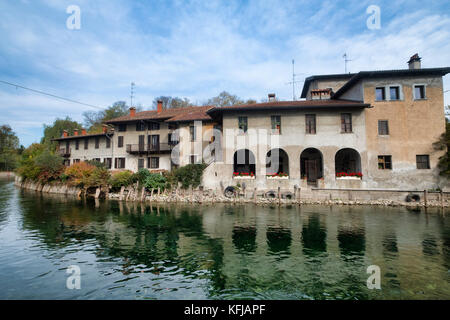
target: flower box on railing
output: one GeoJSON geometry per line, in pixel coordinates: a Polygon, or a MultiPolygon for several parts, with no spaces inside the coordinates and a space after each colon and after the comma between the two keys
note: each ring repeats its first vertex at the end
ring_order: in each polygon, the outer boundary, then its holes
{"type": "Polygon", "coordinates": [[[234,172],[233,175],[233,179],[255,179],[255,176],[253,172],[248,173],[242,172],[234,172]]]}
{"type": "Polygon", "coordinates": [[[348,173],[344,172],[339,172],[341,173],[336,173],[336,179],[345,180],[361,180],[363,175],[361,172],[348,173]]]}
{"type": "Polygon", "coordinates": [[[268,179],[289,179],[289,175],[285,173],[275,173],[273,174],[267,174],[266,177],[268,179]]]}

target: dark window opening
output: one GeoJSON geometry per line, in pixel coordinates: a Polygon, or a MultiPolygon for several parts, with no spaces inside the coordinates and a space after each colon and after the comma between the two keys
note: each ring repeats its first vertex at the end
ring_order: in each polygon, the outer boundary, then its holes
{"type": "Polygon", "coordinates": [[[392,169],[392,156],[388,155],[381,155],[383,156],[378,156],[378,169],[384,170],[387,169],[389,170],[392,169]]]}
{"type": "Polygon", "coordinates": [[[87,137],[84,141],[84,149],[87,150],[88,148],[89,140],[87,137]]]}
{"type": "Polygon", "coordinates": [[[238,117],[238,127],[241,132],[242,133],[246,133],[248,129],[248,118],[246,117],[238,117]]]}
{"type": "Polygon", "coordinates": [[[305,121],[306,133],[309,134],[316,134],[316,115],[314,114],[307,114],[305,117],[305,121]]]}
{"type": "Polygon", "coordinates": [[[234,161],[233,172],[236,173],[256,174],[255,165],[255,158],[253,153],[247,149],[241,149],[237,151],[236,151],[234,155],[234,161]]]}
{"type": "Polygon", "coordinates": [[[136,123],[136,131],[144,131],[146,130],[146,126],[145,122],[141,121],[140,121],[136,123]]]}
{"type": "Polygon", "coordinates": [[[144,159],[138,159],[138,170],[143,169],[144,167],[144,159]]]}
{"type": "Polygon", "coordinates": [[[160,123],[156,122],[150,122],[149,125],[149,130],[160,130],[160,123]]]}
{"type": "Polygon", "coordinates": [[[158,169],[159,167],[159,157],[149,157],[148,160],[147,167],[151,169],[158,169]]]}
{"type": "Polygon", "coordinates": [[[97,137],[95,139],[95,149],[99,149],[99,145],[100,139],[101,138],[97,137]]]}
{"type": "Polygon", "coordinates": [[[416,155],[417,170],[418,169],[430,169],[430,166],[429,155],[416,155]]]}
{"type": "Polygon", "coordinates": [[[122,136],[118,136],[118,148],[122,148],[124,144],[124,137],[122,136]]]}
{"type": "Polygon", "coordinates": [[[127,128],[127,125],[125,124],[119,124],[118,129],[119,132],[125,132],[127,128]]]}
{"type": "Polygon", "coordinates": [[[344,113],[342,114],[341,115],[341,133],[351,133],[352,131],[352,117],[351,113],[344,113]]]}
{"type": "Polygon", "coordinates": [[[124,169],[125,167],[125,158],[115,158],[115,168],[118,169],[124,169]]]}
{"type": "Polygon", "coordinates": [[[281,117],[279,116],[271,116],[271,122],[272,134],[281,134],[281,117]]]}

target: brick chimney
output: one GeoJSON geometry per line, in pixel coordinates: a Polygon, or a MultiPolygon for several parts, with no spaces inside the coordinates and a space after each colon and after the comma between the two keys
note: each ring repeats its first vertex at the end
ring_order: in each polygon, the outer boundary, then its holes
{"type": "Polygon", "coordinates": [[[163,102],[162,100],[158,100],[157,103],[157,113],[161,113],[163,109],[163,102]]]}
{"type": "Polygon", "coordinates": [[[84,135],[82,136],[86,135],[86,129],[82,128],[81,131],[81,135],[84,135]]]}
{"type": "Polygon", "coordinates": [[[421,69],[421,59],[418,54],[419,53],[417,53],[413,55],[408,62],[409,69],[421,69]]]}
{"type": "Polygon", "coordinates": [[[131,112],[128,114],[132,117],[134,117],[136,114],[136,108],[134,107],[130,107],[129,110],[131,112]]]}
{"type": "Polygon", "coordinates": [[[78,129],[74,129],[74,136],[78,136],[78,129]]]}
{"type": "Polygon", "coordinates": [[[276,101],[276,97],[275,93],[269,93],[268,95],[268,99],[269,103],[271,101],[276,101]]]}
{"type": "Polygon", "coordinates": [[[68,137],[68,131],[67,130],[63,130],[63,136],[64,138],[68,137]]]}
{"type": "Polygon", "coordinates": [[[102,131],[103,133],[107,133],[107,125],[102,125],[102,131]]]}

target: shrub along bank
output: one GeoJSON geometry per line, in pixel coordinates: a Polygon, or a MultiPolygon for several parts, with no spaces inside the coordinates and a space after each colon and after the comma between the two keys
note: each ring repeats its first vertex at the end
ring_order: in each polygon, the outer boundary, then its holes
{"type": "Polygon", "coordinates": [[[111,172],[101,163],[94,161],[88,161],[75,163],[68,167],[63,165],[63,159],[57,154],[49,150],[43,144],[33,144],[23,152],[18,168],[15,172],[25,181],[31,181],[46,185],[47,184],[63,183],[75,187],[81,188],[86,190],[95,187],[110,188],[112,192],[120,190],[121,187],[127,187],[139,182],[139,185],[145,187],[148,191],[158,189],[162,190],[176,188],[179,184],[184,189],[191,187],[195,188],[200,185],[203,172],[206,166],[205,164],[192,164],[172,170],[171,172],[153,173],[146,169],[141,169],[135,173],[128,171],[121,171],[111,172]]]}

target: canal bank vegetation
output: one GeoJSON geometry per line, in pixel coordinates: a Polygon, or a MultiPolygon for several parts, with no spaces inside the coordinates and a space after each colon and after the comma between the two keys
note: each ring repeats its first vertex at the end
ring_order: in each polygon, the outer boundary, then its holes
{"type": "Polygon", "coordinates": [[[63,165],[63,159],[57,153],[53,151],[44,144],[40,144],[34,143],[22,153],[16,173],[21,177],[22,182],[30,182],[41,185],[65,185],[78,188],[88,194],[90,190],[100,188],[104,194],[111,192],[118,192],[126,188],[136,188],[141,187],[146,191],[159,190],[159,192],[176,188],[186,189],[199,187],[206,164],[192,164],[177,168],[170,172],[166,171],[152,172],[144,168],[135,173],[128,171],[111,171],[106,168],[104,164],[96,161],[85,161],[73,164],[67,167],[63,165]]]}
{"type": "Polygon", "coordinates": [[[1,125],[0,128],[0,171],[13,171],[17,167],[20,156],[24,149],[24,147],[19,144],[19,140],[15,133],[9,125],[1,125]]]}

